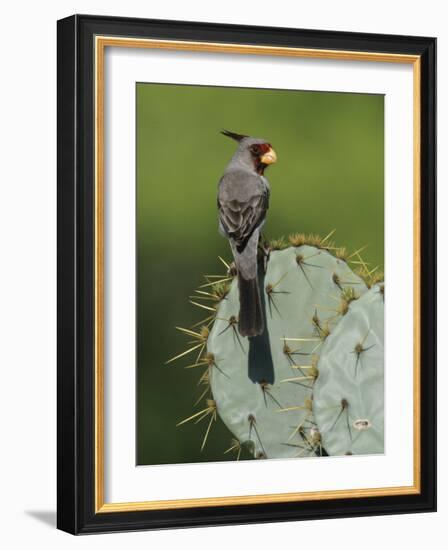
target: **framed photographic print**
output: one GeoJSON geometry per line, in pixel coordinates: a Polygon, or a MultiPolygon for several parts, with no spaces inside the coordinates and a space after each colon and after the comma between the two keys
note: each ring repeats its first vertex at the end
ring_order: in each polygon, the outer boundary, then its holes
{"type": "Polygon", "coordinates": [[[427,38],[74,15],[58,22],[58,527],[73,534],[143,529],[278,521],[431,511],[436,508],[435,397],[435,39],[427,38]]]}

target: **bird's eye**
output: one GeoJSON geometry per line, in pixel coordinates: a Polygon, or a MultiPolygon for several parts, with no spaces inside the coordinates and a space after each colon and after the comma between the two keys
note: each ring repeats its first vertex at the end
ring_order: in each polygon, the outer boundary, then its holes
{"type": "Polygon", "coordinates": [[[251,150],[252,154],[257,155],[259,155],[261,150],[260,151],[260,146],[256,144],[251,146],[251,150]]]}

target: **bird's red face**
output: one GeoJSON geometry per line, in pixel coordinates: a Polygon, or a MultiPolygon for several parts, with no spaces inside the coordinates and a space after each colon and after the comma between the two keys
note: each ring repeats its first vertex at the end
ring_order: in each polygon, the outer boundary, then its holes
{"type": "Polygon", "coordinates": [[[277,156],[270,143],[262,143],[260,144],[254,144],[250,146],[250,150],[252,155],[254,159],[254,164],[255,168],[258,173],[262,174],[267,166],[276,162],[277,160],[277,156]]]}

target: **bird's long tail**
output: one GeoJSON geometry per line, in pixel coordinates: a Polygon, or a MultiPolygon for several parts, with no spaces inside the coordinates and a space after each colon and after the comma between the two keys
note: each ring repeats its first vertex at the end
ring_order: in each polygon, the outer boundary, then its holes
{"type": "Polygon", "coordinates": [[[238,326],[239,333],[243,336],[251,337],[261,335],[264,329],[264,324],[263,313],[258,282],[257,277],[248,280],[238,273],[238,281],[240,308],[238,326]]]}

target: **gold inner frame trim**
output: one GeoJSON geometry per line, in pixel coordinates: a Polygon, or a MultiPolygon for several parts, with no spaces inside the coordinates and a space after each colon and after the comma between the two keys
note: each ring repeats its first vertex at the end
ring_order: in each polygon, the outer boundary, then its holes
{"type": "Polygon", "coordinates": [[[106,36],[96,36],[94,45],[95,65],[95,357],[95,465],[95,513],[104,513],[233,505],[291,502],[419,494],[421,490],[421,458],[420,454],[421,438],[420,412],[421,402],[420,373],[420,270],[421,227],[420,212],[420,168],[421,162],[420,123],[421,111],[420,91],[421,81],[421,56],[384,53],[263,46],[236,44],[129,38],[106,36]],[[104,282],[104,56],[106,47],[144,48],[165,50],[279,56],[320,59],[404,63],[413,65],[413,194],[414,201],[413,222],[414,255],[413,276],[414,319],[413,404],[413,485],[408,486],[269,494],[136,502],[106,503],[104,499],[104,282]]]}

